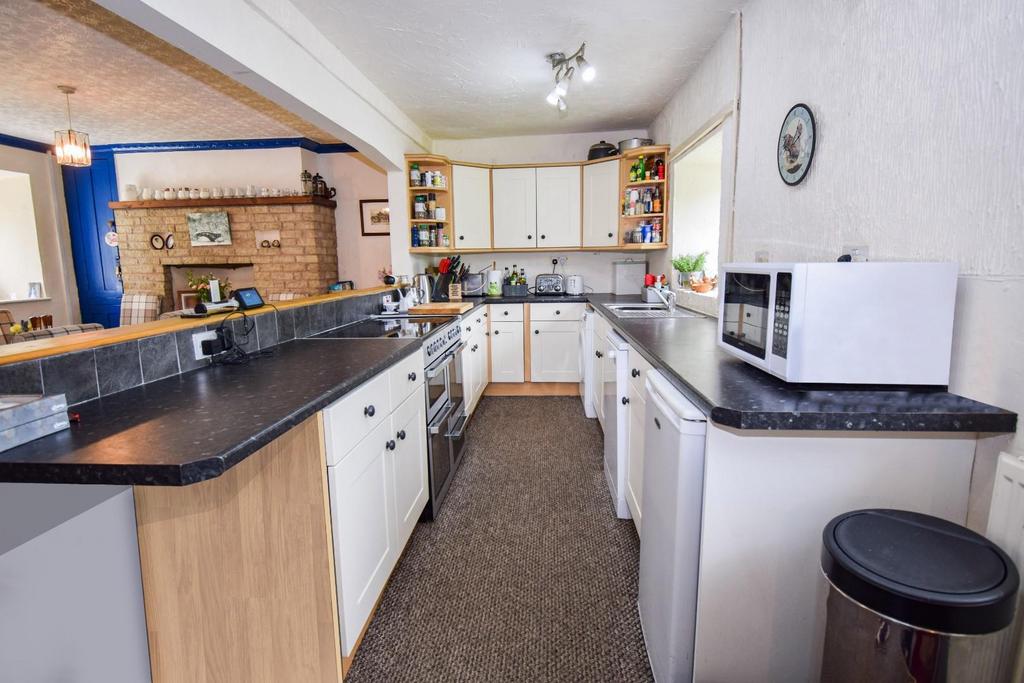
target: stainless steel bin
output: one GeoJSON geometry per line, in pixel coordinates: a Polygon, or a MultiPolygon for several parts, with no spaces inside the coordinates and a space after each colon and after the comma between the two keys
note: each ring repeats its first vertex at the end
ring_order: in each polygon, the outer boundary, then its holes
{"type": "Polygon", "coordinates": [[[828,581],[827,623],[820,681],[831,683],[935,683],[967,681],[981,683],[1006,681],[1013,629],[1005,628],[1013,622],[1019,582],[1018,572],[1011,559],[991,541],[959,525],[923,514],[896,510],[863,510],[846,513],[832,520],[823,531],[822,569],[828,581]]]}

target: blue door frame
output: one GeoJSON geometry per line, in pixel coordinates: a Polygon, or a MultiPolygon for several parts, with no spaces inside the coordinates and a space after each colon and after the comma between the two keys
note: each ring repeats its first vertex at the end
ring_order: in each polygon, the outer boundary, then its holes
{"type": "Polygon", "coordinates": [[[109,231],[108,222],[114,220],[113,210],[107,204],[118,199],[114,156],[112,152],[94,151],[92,165],[84,168],[62,167],[63,183],[68,216],[71,243],[82,321],[102,323],[106,328],[119,326],[122,287],[117,275],[117,249],[106,244],[103,237],[109,231]]]}

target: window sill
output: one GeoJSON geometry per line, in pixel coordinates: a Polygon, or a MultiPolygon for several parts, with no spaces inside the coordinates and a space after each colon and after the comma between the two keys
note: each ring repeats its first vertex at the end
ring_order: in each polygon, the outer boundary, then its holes
{"type": "Polygon", "coordinates": [[[716,288],[706,293],[698,293],[688,289],[676,289],[678,305],[697,311],[707,316],[717,318],[718,314],[718,289],[716,288]]]}
{"type": "Polygon", "coordinates": [[[53,300],[49,297],[39,297],[37,298],[9,299],[5,300],[0,300],[0,305],[9,304],[16,304],[38,302],[45,302],[53,300]]]}

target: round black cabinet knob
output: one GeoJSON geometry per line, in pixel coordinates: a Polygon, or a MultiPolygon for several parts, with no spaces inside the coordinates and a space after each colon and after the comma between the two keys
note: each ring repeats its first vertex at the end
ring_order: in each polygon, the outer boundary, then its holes
{"type": "Polygon", "coordinates": [[[464,235],[460,235],[459,238],[459,240],[464,240],[465,236],[464,235]]]}
{"type": "Polygon", "coordinates": [[[535,335],[539,335],[539,330],[535,330],[534,333],[535,335]]]}
{"type": "Polygon", "coordinates": [[[608,232],[608,237],[610,238],[614,237],[614,234],[610,232],[609,234],[608,232]]]}
{"type": "Polygon", "coordinates": [[[546,235],[542,234],[541,236],[540,234],[540,239],[546,239],[546,235]]]}
{"type": "Polygon", "coordinates": [[[386,444],[386,448],[391,451],[395,450],[396,446],[396,442],[393,440],[389,440],[386,444]]]}
{"type": "Polygon", "coordinates": [[[373,417],[375,414],[375,408],[372,404],[364,407],[364,416],[369,417],[373,417]]]}
{"type": "Polygon", "coordinates": [[[556,310],[555,313],[556,315],[560,315],[560,310],[556,310]]]}
{"type": "Polygon", "coordinates": [[[467,326],[466,329],[467,333],[471,332],[471,326],[467,326]]]}
{"type": "Polygon", "coordinates": [[[415,372],[410,372],[407,377],[408,377],[408,380],[412,382],[416,381],[417,377],[417,373],[415,372]]]}
{"type": "Polygon", "coordinates": [[[623,405],[627,405],[629,402],[629,398],[624,396],[621,399],[621,401],[623,405]]]}
{"type": "Polygon", "coordinates": [[[509,314],[509,312],[504,310],[503,315],[508,316],[509,314]]]}
{"type": "Polygon", "coordinates": [[[476,321],[478,324],[482,324],[482,318],[477,318],[476,321]]]}
{"type": "Polygon", "coordinates": [[[531,235],[527,235],[527,239],[532,239],[533,236],[531,235]]]}
{"type": "Polygon", "coordinates": [[[406,438],[406,434],[405,430],[399,430],[396,435],[399,440],[405,440],[406,438]]]}
{"type": "Polygon", "coordinates": [[[633,378],[639,377],[640,373],[640,371],[636,368],[631,369],[631,374],[633,378]]]}
{"type": "Polygon", "coordinates": [[[597,358],[602,358],[603,356],[603,354],[599,351],[595,351],[595,354],[597,358]]]}
{"type": "Polygon", "coordinates": [[[496,335],[498,335],[500,332],[501,331],[495,330],[494,333],[496,335]]]}

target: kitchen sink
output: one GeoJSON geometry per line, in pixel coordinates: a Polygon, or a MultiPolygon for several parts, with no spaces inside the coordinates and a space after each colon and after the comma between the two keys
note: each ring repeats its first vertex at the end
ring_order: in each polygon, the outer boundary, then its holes
{"type": "Polygon", "coordinates": [[[616,316],[622,318],[681,318],[700,317],[701,314],[678,308],[668,310],[661,304],[629,303],[631,304],[609,304],[605,306],[616,316]]]}

